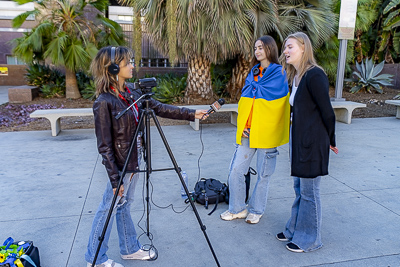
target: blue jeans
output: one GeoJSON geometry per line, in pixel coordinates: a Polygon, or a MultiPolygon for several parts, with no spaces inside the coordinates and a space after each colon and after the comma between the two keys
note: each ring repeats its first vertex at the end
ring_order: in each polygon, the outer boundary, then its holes
{"type": "MultiPolygon", "coordinates": [[[[321,234],[320,232],[321,228],[322,216],[320,196],[320,187],[321,177],[319,176],[315,178],[305,178],[293,177],[294,181],[295,200],[292,206],[291,216],[286,225],[286,228],[284,232],[285,237],[289,239],[293,243],[306,252],[309,252],[318,249],[322,247],[321,234]]],[[[290,130],[289,150],[290,160],[292,155],[292,126],[290,130]]]]}
{"type": "MultiPolygon", "coordinates": [[[[124,185],[124,197],[117,197],[116,204],[109,222],[106,233],[95,264],[100,264],[108,260],[106,253],[108,249],[108,243],[114,218],[116,217],[117,229],[119,239],[120,253],[124,255],[131,254],[139,250],[142,247],[137,239],[137,236],[130,212],[130,207],[132,202],[136,184],[139,177],[138,173],[133,175],[132,179],[130,179],[132,174],[128,172],[123,179],[124,185]]],[[[104,226],[111,204],[113,196],[113,190],[110,181],[108,181],[106,189],[103,195],[103,199],[99,206],[93,221],[92,229],[90,235],[85,258],[87,262],[92,263],[99,243],[98,237],[102,234],[104,226]]]]}
{"type": "Polygon", "coordinates": [[[279,153],[276,148],[261,149],[259,148],[249,148],[249,139],[242,137],[242,145],[237,145],[231,162],[228,181],[229,187],[229,212],[236,214],[246,209],[245,197],[246,197],[245,175],[248,171],[252,158],[257,151],[257,171],[258,175],[256,184],[248,202],[248,212],[260,215],[264,213],[267,201],[270,177],[274,173],[276,164],[276,157],[279,153]]]}
{"type": "Polygon", "coordinates": [[[319,176],[315,178],[305,178],[293,177],[294,181],[294,189],[296,197],[292,206],[291,216],[286,225],[286,228],[284,234],[290,241],[306,252],[312,251],[322,247],[321,234],[321,221],[322,217],[320,195],[320,185],[321,177],[319,176]]]}

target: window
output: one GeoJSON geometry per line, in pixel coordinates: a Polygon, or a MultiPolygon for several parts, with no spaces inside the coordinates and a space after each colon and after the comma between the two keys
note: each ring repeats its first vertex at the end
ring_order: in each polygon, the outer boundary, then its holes
{"type": "Polygon", "coordinates": [[[132,22],[133,18],[133,16],[123,15],[118,15],[118,20],[123,21],[128,21],[132,22]]]}
{"type": "Polygon", "coordinates": [[[7,56],[7,64],[10,65],[25,65],[26,63],[14,56],[7,56]]]}

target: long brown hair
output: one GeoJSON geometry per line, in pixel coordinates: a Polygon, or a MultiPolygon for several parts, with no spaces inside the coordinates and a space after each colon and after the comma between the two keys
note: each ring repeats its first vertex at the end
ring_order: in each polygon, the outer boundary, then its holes
{"type": "MultiPolygon", "coordinates": [[[[108,92],[118,96],[118,92],[115,92],[110,88],[111,86],[117,90],[119,89],[119,85],[117,75],[109,74],[108,68],[111,64],[111,46],[107,46],[100,49],[95,57],[92,61],[90,67],[90,71],[94,77],[96,88],[96,96],[98,96],[102,93],[108,92]]],[[[124,60],[128,63],[133,56],[133,51],[126,47],[115,47],[115,56],[114,63],[118,65],[124,60]]]]}
{"type": "MultiPolygon", "coordinates": [[[[267,35],[266,35],[257,39],[254,43],[258,42],[256,41],[261,41],[263,45],[263,48],[266,54],[267,60],[271,63],[279,64],[278,56],[279,54],[277,45],[275,41],[271,36],[267,35]]],[[[255,56],[254,52],[253,58],[251,62],[252,67],[259,63],[260,63],[255,56]]]]}
{"type": "Polygon", "coordinates": [[[305,33],[301,32],[297,32],[287,36],[283,43],[282,49],[282,53],[279,59],[281,64],[286,71],[289,83],[291,85],[296,74],[298,75],[300,81],[302,77],[306,71],[313,67],[318,67],[322,69],[316,62],[315,58],[314,58],[312,46],[311,42],[309,38],[305,33]],[[294,66],[286,63],[286,59],[284,53],[286,42],[289,38],[295,39],[297,43],[304,51],[302,55],[301,61],[298,67],[297,73],[294,66]]]}

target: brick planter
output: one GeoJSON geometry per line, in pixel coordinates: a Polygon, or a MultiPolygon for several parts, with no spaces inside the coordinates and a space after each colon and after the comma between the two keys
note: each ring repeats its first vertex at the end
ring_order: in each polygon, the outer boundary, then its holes
{"type": "Polygon", "coordinates": [[[21,103],[28,102],[32,101],[35,97],[37,97],[39,92],[38,87],[34,86],[30,86],[24,85],[23,86],[19,86],[13,87],[8,89],[8,93],[9,103],[21,103]]]}

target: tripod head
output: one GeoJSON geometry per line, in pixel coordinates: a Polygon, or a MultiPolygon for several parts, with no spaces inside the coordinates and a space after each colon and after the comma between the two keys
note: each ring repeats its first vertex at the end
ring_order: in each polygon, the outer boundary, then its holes
{"type": "Polygon", "coordinates": [[[149,78],[139,79],[139,82],[135,82],[134,85],[134,90],[138,90],[140,89],[142,91],[143,95],[135,101],[128,107],[123,111],[118,113],[116,117],[114,117],[118,120],[120,118],[141,99],[144,98],[145,100],[149,100],[154,93],[152,92],[152,88],[157,86],[157,81],[155,77],[153,77],[149,78]]]}
{"type": "Polygon", "coordinates": [[[144,94],[147,94],[152,92],[152,88],[157,86],[157,81],[155,77],[150,77],[152,78],[147,78],[139,79],[139,82],[135,82],[134,85],[134,89],[141,89],[144,94]]]}

